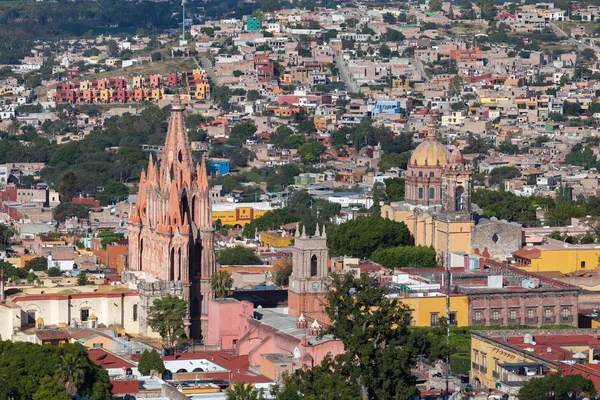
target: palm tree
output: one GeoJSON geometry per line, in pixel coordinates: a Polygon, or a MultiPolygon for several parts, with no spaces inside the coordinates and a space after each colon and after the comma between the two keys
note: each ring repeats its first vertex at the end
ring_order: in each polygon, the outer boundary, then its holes
{"type": "Polygon", "coordinates": [[[58,380],[71,395],[77,394],[77,392],[84,382],[85,378],[85,368],[86,366],[84,360],[72,354],[66,354],[63,358],[62,362],[57,371],[58,380]]]}
{"type": "Polygon", "coordinates": [[[226,297],[228,291],[232,288],[233,280],[231,276],[225,271],[221,270],[216,273],[213,277],[211,283],[211,287],[215,294],[217,298],[222,298],[226,297]]]}
{"type": "Polygon", "coordinates": [[[262,388],[260,391],[255,389],[254,384],[245,384],[240,382],[235,384],[234,386],[230,386],[226,391],[226,400],[256,400],[263,399],[262,388]]]}

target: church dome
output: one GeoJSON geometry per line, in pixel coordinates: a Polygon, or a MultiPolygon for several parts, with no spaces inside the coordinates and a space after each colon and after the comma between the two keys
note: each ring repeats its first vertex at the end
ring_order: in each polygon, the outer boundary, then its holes
{"type": "Polygon", "coordinates": [[[448,162],[450,155],[447,149],[433,136],[429,135],[425,139],[412,153],[410,159],[410,164],[418,166],[445,166],[448,162]]]}

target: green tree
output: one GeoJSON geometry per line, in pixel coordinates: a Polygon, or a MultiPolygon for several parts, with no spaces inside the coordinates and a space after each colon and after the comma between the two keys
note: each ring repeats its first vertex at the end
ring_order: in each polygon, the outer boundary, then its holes
{"type": "Polygon", "coordinates": [[[360,258],[369,258],[375,250],[381,247],[386,248],[409,244],[410,238],[410,233],[407,227],[404,223],[394,221],[377,216],[373,217],[360,217],[346,222],[342,224],[335,230],[331,246],[331,253],[335,256],[352,256],[360,258]]]}
{"type": "Polygon", "coordinates": [[[220,265],[262,265],[262,261],[255,252],[254,250],[241,246],[237,246],[224,249],[219,252],[217,256],[217,260],[220,265]]]}
{"type": "Polygon", "coordinates": [[[72,354],[66,354],[63,358],[62,362],[57,371],[57,375],[59,383],[62,384],[65,389],[69,394],[73,395],[78,392],[85,380],[85,373],[86,363],[82,358],[72,354]]]}
{"type": "Polygon", "coordinates": [[[449,90],[452,96],[459,96],[462,92],[464,85],[464,81],[462,77],[461,76],[457,74],[451,80],[449,84],[449,90]]]}
{"type": "Polygon", "coordinates": [[[160,335],[165,346],[172,347],[176,343],[181,342],[185,339],[184,323],[183,319],[187,314],[187,305],[186,301],[176,296],[168,295],[162,298],[155,299],[149,310],[148,319],[148,323],[152,330],[160,335]]]}
{"type": "Polygon", "coordinates": [[[259,91],[252,89],[247,92],[247,100],[250,101],[254,101],[258,100],[263,96],[261,96],[259,91]]]}
{"type": "Polygon", "coordinates": [[[57,277],[61,276],[61,272],[60,268],[56,267],[50,267],[47,272],[47,275],[50,277],[57,277]]]}
{"type": "Polygon", "coordinates": [[[238,382],[230,386],[226,391],[226,400],[258,400],[264,398],[263,393],[263,389],[256,389],[253,384],[247,384],[242,382],[238,382]]]}
{"type": "Polygon", "coordinates": [[[70,202],[81,189],[80,182],[78,177],[72,170],[67,170],[61,175],[60,182],[58,187],[58,191],[60,196],[61,203],[70,202]]]}
{"type": "Polygon", "coordinates": [[[161,374],[163,374],[165,370],[165,366],[163,361],[160,356],[160,355],[156,349],[152,349],[151,351],[145,350],[141,355],[138,361],[138,369],[141,374],[145,376],[149,376],[151,371],[157,371],[161,374]]]}
{"type": "Polygon", "coordinates": [[[504,166],[498,167],[493,169],[490,173],[490,184],[498,184],[507,180],[520,177],[521,173],[519,169],[515,167],[511,166],[504,166]]]}
{"type": "Polygon", "coordinates": [[[412,267],[433,268],[437,267],[436,252],[434,248],[426,246],[400,246],[392,248],[378,248],[371,256],[372,261],[376,262],[390,269],[412,267]]]}
{"type": "Polygon", "coordinates": [[[229,136],[228,143],[239,147],[243,146],[246,142],[246,140],[256,133],[257,128],[253,121],[250,121],[237,124],[231,129],[229,136]]]}
{"type": "Polygon", "coordinates": [[[124,184],[111,179],[104,187],[104,189],[100,195],[98,195],[101,205],[106,206],[111,204],[115,204],[120,201],[126,200],[129,195],[129,191],[128,187],[124,184]]]}
{"type": "Polygon", "coordinates": [[[396,22],[396,17],[391,13],[387,12],[383,14],[383,21],[388,24],[395,24],[396,22]]]}
{"type": "Polygon", "coordinates": [[[118,45],[116,41],[114,40],[109,40],[107,43],[107,49],[109,56],[114,58],[119,56],[120,50],[118,45]]]}
{"type": "Polygon", "coordinates": [[[85,286],[90,284],[90,283],[87,277],[87,272],[85,271],[81,271],[77,277],[77,285],[81,286],[85,286]]]}
{"type": "Polygon", "coordinates": [[[76,217],[80,219],[89,219],[89,211],[91,207],[85,204],[63,203],[53,208],[52,214],[54,219],[59,222],[64,223],[67,218],[72,217],[76,217]]]}
{"type": "Polygon", "coordinates": [[[405,194],[405,182],[404,178],[389,178],[384,181],[387,200],[391,202],[395,202],[404,200],[405,194]]]}
{"type": "Polygon", "coordinates": [[[14,234],[14,230],[10,227],[4,224],[0,224],[0,247],[3,251],[6,247],[6,246],[11,240],[14,234]]]}
{"type": "Polygon", "coordinates": [[[437,12],[442,11],[443,4],[441,0],[429,0],[429,11],[432,12],[437,12]]]}
{"type": "Polygon", "coordinates": [[[400,154],[396,153],[392,153],[384,154],[381,158],[378,164],[378,170],[383,171],[389,170],[393,168],[400,168],[405,169],[407,165],[408,161],[410,157],[410,152],[400,154]]]}
{"type": "Polygon", "coordinates": [[[586,397],[594,397],[598,393],[592,381],[579,374],[561,376],[560,373],[557,373],[539,378],[529,380],[519,391],[519,398],[531,400],[556,400],[569,399],[580,400],[586,397]]]}
{"type": "Polygon", "coordinates": [[[415,383],[415,379],[411,372],[418,352],[412,342],[407,326],[406,306],[396,299],[387,299],[386,289],[378,284],[375,279],[364,274],[357,280],[350,273],[343,277],[333,276],[332,288],[327,295],[325,311],[332,322],[322,333],[329,334],[342,341],[345,352],[332,359],[326,359],[321,367],[317,367],[315,372],[302,372],[294,376],[287,376],[285,380],[286,386],[279,398],[291,399],[310,398],[358,399],[405,400],[412,399],[418,392],[415,383]],[[305,379],[297,379],[298,375],[305,379]]]}
{"type": "Polygon", "coordinates": [[[302,160],[306,164],[311,164],[319,161],[321,156],[326,149],[324,145],[319,142],[315,140],[310,140],[306,142],[306,143],[299,147],[298,152],[302,160]]]}
{"type": "Polygon", "coordinates": [[[71,396],[69,394],[56,380],[49,376],[44,376],[40,381],[40,385],[32,397],[33,400],[71,400],[71,396]]]}
{"type": "Polygon", "coordinates": [[[26,262],[25,266],[25,270],[30,271],[28,270],[39,271],[46,271],[48,268],[48,263],[46,258],[44,257],[37,257],[35,258],[30,260],[26,262]]]}
{"type": "Polygon", "coordinates": [[[282,287],[283,286],[287,286],[289,283],[289,278],[292,274],[293,266],[291,259],[282,263],[281,265],[274,268],[274,283],[278,286],[282,287]]]}
{"type": "Polygon", "coordinates": [[[223,270],[219,270],[213,277],[211,281],[211,288],[215,293],[216,298],[225,298],[228,292],[232,287],[233,283],[233,279],[227,272],[223,270]]]}

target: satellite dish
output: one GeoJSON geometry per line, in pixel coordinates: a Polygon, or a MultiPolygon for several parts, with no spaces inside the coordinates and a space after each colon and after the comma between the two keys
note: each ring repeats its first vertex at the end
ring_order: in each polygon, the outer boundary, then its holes
{"type": "Polygon", "coordinates": [[[550,347],[549,347],[545,350],[549,353],[553,352],[552,351],[552,348],[550,347]]]}
{"type": "Polygon", "coordinates": [[[531,345],[535,346],[536,344],[536,342],[532,340],[531,343],[531,345]]]}

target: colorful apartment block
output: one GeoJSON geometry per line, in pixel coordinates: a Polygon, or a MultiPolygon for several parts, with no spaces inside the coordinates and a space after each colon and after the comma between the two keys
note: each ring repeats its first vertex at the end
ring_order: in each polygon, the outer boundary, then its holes
{"type": "MultiPolygon", "coordinates": [[[[58,83],[52,99],[60,103],[109,103],[116,102],[120,103],[148,101],[158,101],[164,97],[164,87],[176,88],[181,85],[184,80],[181,74],[175,73],[170,74],[114,78],[86,81],[58,83]]],[[[188,71],[189,75],[185,81],[190,83],[191,91],[196,98],[203,99],[211,95],[205,71],[201,70],[188,71]]]]}
{"type": "Polygon", "coordinates": [[[246,18],[246,31],[251,32],[256,32],[261,30],[261,20],[250,16],[246,18]]]}

